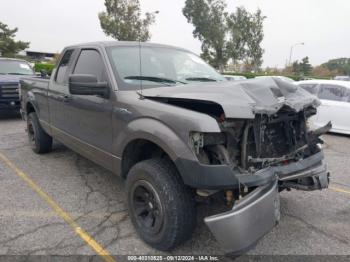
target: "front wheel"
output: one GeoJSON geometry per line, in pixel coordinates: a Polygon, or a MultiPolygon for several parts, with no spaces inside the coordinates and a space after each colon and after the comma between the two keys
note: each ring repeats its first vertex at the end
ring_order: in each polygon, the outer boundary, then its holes
{"type": "Polygon", "coordinates": [[[148,244],[157,249],[165,251],[170,250],[190,238],[196,224],[196,212],[194,195],[191,189],[184,185],[174,165],[169,161],[165,159],[150,159],[141,162],[132,167],[127,177],[126,185],[127,189],[127,196],[130,216],[133,224],[141,238],[148,244]]]}
{"type": "Polygon", "coordinates": [[[29,143],[33,151],[38,154],[46,153],[51,151],[52,149],[52,137],[47,134],[43,129],[41,126],[37,116],[35,112],[33,112],[28,115],[27,122],[27,131],[28,135],[29,143]]]}

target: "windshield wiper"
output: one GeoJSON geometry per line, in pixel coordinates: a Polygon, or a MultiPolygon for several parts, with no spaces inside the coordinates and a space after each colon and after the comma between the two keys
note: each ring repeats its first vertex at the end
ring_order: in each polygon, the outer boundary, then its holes
{"type": "Polygon", "coordinates": [[[137,80],[143,80],[160,83],[176,84],[177,83],[186,84],[185,82],[174,79],[170,79],[166,78],[151,76],[126,76],[128,77],[124,77],[124,79],[137,80]]]}
{"type": "Polygon", "coordinates": [[[193,81],[208,82],[217,82],[217,80],[212,78],[204,77],[190,77],[185,79],[189,81],[193,81]]]}

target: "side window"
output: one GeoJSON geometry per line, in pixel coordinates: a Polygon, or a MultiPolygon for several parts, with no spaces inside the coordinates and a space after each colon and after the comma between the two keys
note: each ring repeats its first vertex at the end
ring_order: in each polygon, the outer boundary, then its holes
{"type": "Polygon", "coordinates": [[[305,90],[314,95],[318,94],[317,93],[317,84],[301,84],[300,86],[305,90]]]}
{"type": "Polygon", "coordinates": [[[330,100],[335,101],[347,101],[347,98],[345,92],[345,88],[341,86],[333,85],[328,85],[322,84],[324,85],[321,85],[320,91],[318,95],[319,98],[322,99],[330,100]]]}
{"type": "Polygon", "coordinates": [[[80,54],[74,70],[73,74],[91,74],[97,76],[98,81],[100,82],[107,81],[105,66],[104,66],[102,58],[98,51],[92,49],[88,49],[86,50],[82,50],[80,54]]]}
{"type": "Polygon", "coordinates": [[[58,83],[62,84],[66,83],[66,77],[65,79],[67,69],[73,52],[75,50],[67,50],[64,54],[62,58],[58,67],[55,79],[58,83]]]}

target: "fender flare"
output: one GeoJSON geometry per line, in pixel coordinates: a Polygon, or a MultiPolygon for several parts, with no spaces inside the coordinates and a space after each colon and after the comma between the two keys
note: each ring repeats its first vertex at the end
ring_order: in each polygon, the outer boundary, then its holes
{"type": "Polygon", "coordinates": [[[141,139],[149,141],[155,144],[161,148],[170,158],[174,163],[179,157],[197,161],[196,160],[196,157],[190,148],[188,144],[176,133],[168,126],[156,119],[152,118],[138,118],[127,125],[125,129],[118,133],[117,131],[118,135],[114,141],[115,154],[120,160],[120,164],[116,167],[120,174],[121,168],[121,164],[124,152],[128,145],[132,142],[136,140],[141,139]]]}

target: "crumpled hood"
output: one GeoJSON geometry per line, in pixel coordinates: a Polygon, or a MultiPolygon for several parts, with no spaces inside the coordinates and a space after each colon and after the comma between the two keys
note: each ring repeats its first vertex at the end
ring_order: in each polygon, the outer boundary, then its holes
{"type": "Polygon", "coordinates": [[[317,107],[320,103],[316,97],[294,84],[281,79],[277,77],[267,77],[265,78],[259,78],[236,82],[226,82],[200,83],[178,86],[144,89],[141,95],[147,98],[158,98],[181,99],[208,101],[221,105],[227,118],[254,118],[255,113],[273,114],[280,110],[283,106],[287,106],[298,112],[306,107],[311,106],[317,107]]]}

